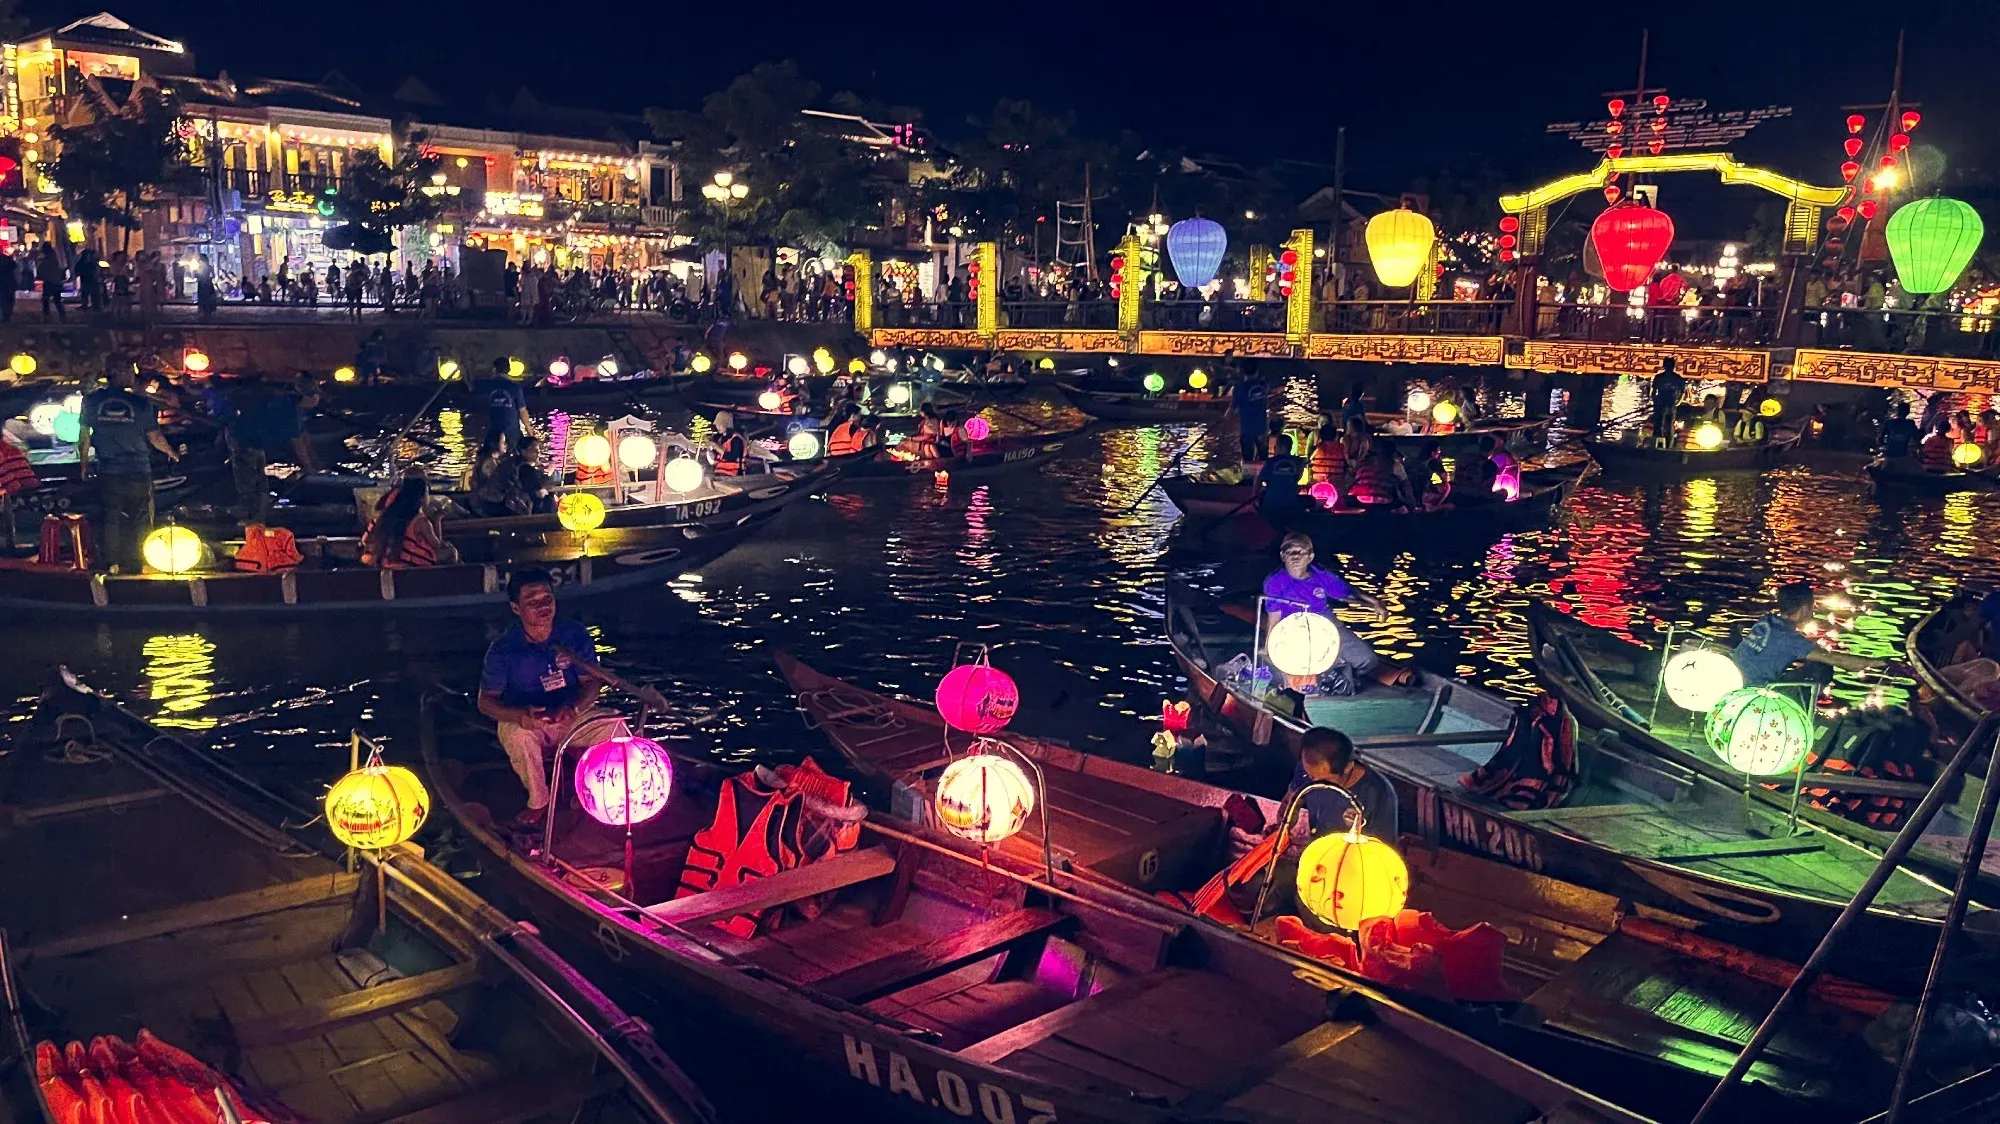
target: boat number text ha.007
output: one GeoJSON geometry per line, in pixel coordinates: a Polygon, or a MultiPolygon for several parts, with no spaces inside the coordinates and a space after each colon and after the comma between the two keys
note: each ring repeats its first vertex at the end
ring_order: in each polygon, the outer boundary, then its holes
{"type": "Polygon", "coordinates": [[[956,1073],[942,1068],[931,1071],[929,1082],[921,1080],[918,1068],[904,1055],[843,1034],[845,1054],[850,1076],[892,1093],[906,1095],[919,1105],[943,1110],[951,1115],[969,1120],[982,1119],[987,1124],[1057,1124],[1055,1105],[1045,1099],[1023,1095],[1017,1099],[1008,1089],[985,1082],[973,1083],[956,1073]]]}

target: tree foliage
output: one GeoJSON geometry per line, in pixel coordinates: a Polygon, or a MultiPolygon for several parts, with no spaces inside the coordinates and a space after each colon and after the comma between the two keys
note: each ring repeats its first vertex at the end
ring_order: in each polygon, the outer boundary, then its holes
{"type": "Polygon", "coordinates": [[[357,153],[347,165],[338,190],[330,196],[333,214],[342,224],[327,232],[326,243],[330,248],[351,250],[364,254],[385,254],[391,252],[395,230],[433,221],[444,211],[444,195],[425,192],[432,185],[432,176],[442,168],[442,159],[424,146],[425,135],[419,132],[408,135],[397,147],[393,164],[373,151],[357,153]]]}
{"type": "Polygon", "coordinates": [[[40,169],[59,186],[68,214],[87,223],[104,223],[121,229],[123,242],[142,225],[143,213],[168,196],[200,191],[200,173],[193,165],[179,107],[169,94],[149,84],[136,85],[121,104],[95,82],[85,86],[91,120],[81,124],[57,124],[49,130],[57,154],[40,169]]]}

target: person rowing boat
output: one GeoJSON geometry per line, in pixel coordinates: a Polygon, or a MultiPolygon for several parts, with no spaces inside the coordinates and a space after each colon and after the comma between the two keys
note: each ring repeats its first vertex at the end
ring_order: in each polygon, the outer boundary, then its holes
{"type": "Polygon", "coordinates": [[[1801,661],[1821,664],[1849,671],[1876,671],[1886,666],[1886,661],[1827,650],[1807,637],[1801,629],[1813,619],[1813,587],[1806,581],[1782,584],[1777,591],[1776,609],[1758,620],[1731,654],[1747,686],[1763,686],[1778,680],[1790,668],[1801,661]]]}
{"type": "Polygon", "coordinates": [[[1270,575],[1262,585],[1266,632],[1284,618],[1298,612],[1324,613],[1332,620],[1339,639],[1337,667],[1345,667],[1357,674],[1369,675],[1385,685],[1401,685],[1414,677],[1410,669],[1387,664],[1371,646],[1331,612],[1336,603],[1355,603],[1374,612],[1377,622],[1387,621],[1387,608],[1377,597],[1356,588],[1339,575],[1315,565],[1315,548],[1309,535],[1294,532],[1283,538],[1280,549],[1281,568],[1270,575]]]}

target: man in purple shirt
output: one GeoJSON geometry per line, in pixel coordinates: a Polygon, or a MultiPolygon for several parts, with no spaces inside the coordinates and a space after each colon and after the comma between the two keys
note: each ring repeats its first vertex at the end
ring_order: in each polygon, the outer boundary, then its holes
{"type": "MultiPolygon", "coordinates": [[[[1339,663],[1361,674],[1374,674],[1383,664],[1376,652],[1332,613],[1333,603],[1353,602],[1374,611],[1378,622],[1387,621],[1387,608],[1375,597],[1354,587],[1339,575],[1313,565],[1316,555],[1310,536],[1294,532],[1283,539],[1279,550],[1282,567],[1267,578],[1263,587],[1266,631],[1285,617],[1298,612],[1320,612],[1332,618],[1340,638],[1339,663]]],[[[1396,669],[1396,682],[1408,673],[1405,669],[1396,669]]]]}

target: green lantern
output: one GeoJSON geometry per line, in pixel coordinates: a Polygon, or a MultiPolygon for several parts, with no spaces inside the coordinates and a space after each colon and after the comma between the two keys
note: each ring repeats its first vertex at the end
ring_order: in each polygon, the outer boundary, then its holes
{"type": "Polygon", "coordinates": [[[1793,771],[1811,747],[1811,720],[1804,707],[1790,697],[1768,687],[1747,687],[1726,694],[1711,710],[1705,726],[1706,740],[1722,760],[1736,770],[1755,776],[1774,776],[1793,771]]]}
{"type": "Polygon", "coordinates": [[[1900,281],[1906,292],[1924,294],[1946,291],[1959,277],[1983,238],[1983,223],[1976,211],[1965,202],[1940,196],[1916,200],[1897,209],[1887,222],[1885,238],[1900,281]]]}
{"type": "Polygon", "coordinates": [[[1165,389],[1166,383],[1164,378],[1159,372],[1153,372],[1146,375],[1143,381],[1144,388],[1147,392],[1156,394],[1161,392],[1165,389]]]}

